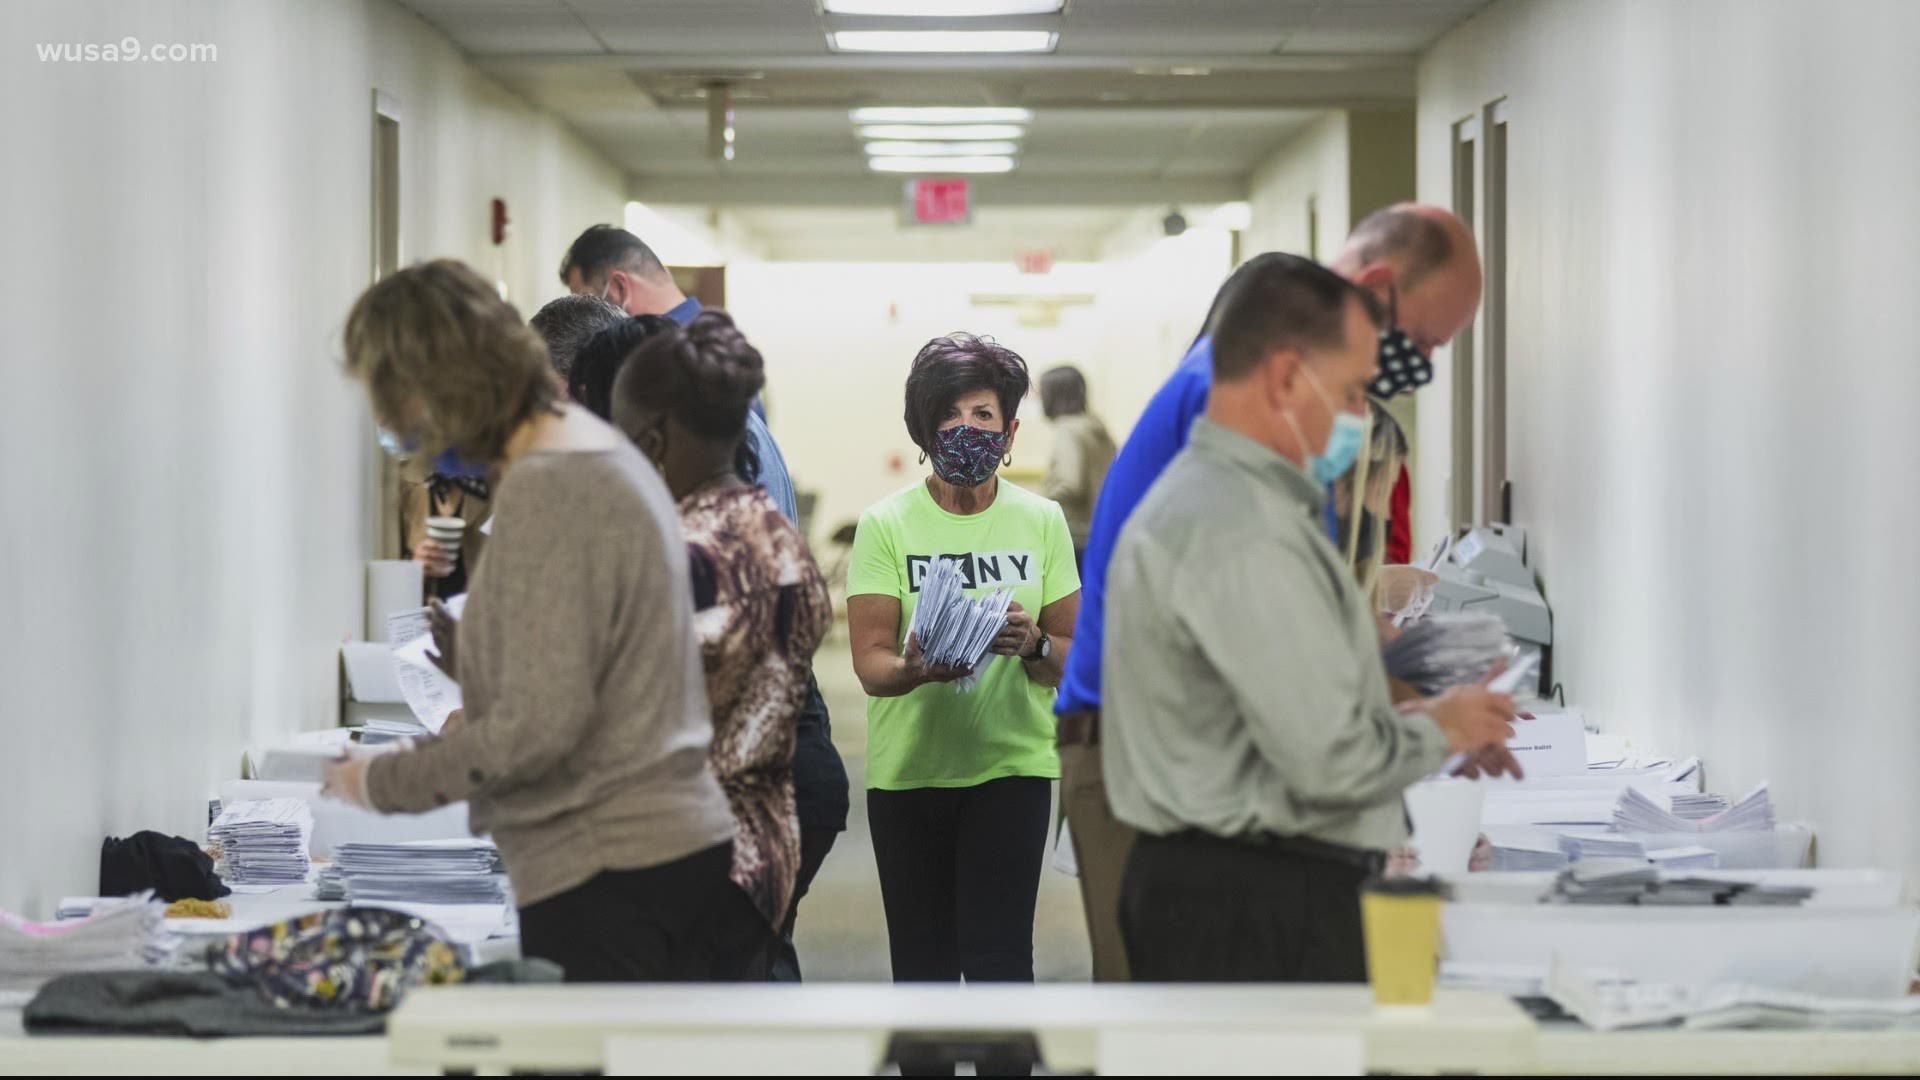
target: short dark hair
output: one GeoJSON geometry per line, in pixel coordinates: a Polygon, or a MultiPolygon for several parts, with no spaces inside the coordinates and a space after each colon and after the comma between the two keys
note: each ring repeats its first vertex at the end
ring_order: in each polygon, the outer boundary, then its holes
{"type": "Polygon", "coordinates": [[[589,294],[576,294],[558,298],[544,305],[528,323],[546,342],[552,366],[563,382],[570,381],[570,376],[577,354],[594,335],[625,320],[628,313],[608,301],[589,294]]]}
{"type": "Polygon", "coordinates": [[[948,410],[965,393],[991,388],[998,397],[1005,423],[1010,425],[1031,385],[1027,364],[1018,354],[988,338],[965,333],[956,333],[930,340],[914,358],[905,386],[905,422],[911,439],[924,450],[928,449],[948,410]]]}
{"type": "Polygon", "coordinates": [[[664,318],[628,355],[613,384],[610,397],[629,408],[662,410],[693,434],[719,441],[741,439],[735,460],[735,472],[749,482],[759,476],[760,464],[756,451],[744,438],[751,406],[765,384],[764,360],[725,312],[709,308],[684,327],[664,318]]]}
{"type": "Polygon", "coordinates": [[[1275,252],[1256,256],[1232,275],[1217,298],[1209,327],[1212,343],[1215,380],[1229,383],[1246,377],[1272,352],[1289,349],[1305,351],[1339,348],[1347,345],[1346,314],[1349,303],[1358,303],[1377,327],[1381,319],[1379,302],[1337,274],[1305,257],[1275,252]]]}
{"type": "Polygon", "coordinates": [[[653,250],[639,238],[627,230],[608,224],[598,224],[588,228],[577,238],[564,257],[559,269],[560,281],[570,287],[572,273],[577,270],[585,283],[603,280],[611,269],[619,268],[649,278],[660,278],[666,274],[665,266],[653,250]]]}
{"type": "Polygon", "coordinates": [[[1049,370],[1040,377],[1040,394],[1044,414],[1050,419],[1058,416],[1079,414],[1087,411],[1087,386],[1083,375],[1076,367],[1069,365],[1060,365],[1049,370]]]}
{"type": "Polygon", "coordinates": [[[1380,209],[1367,216],[1353,230],[1348,242],[1357,254],[1362,265],[1393,258],[1402,260],[1404,271],[1398,283],[1402,290],[1412,289],[1424,279],[1447,265],[1455,256],[1455,242],[1447,228],[1428,214],[1420,212],[1414,204],[1402,203],[1380,209]]]}
{"type": "Polygon", "coordinates": [[[662,315],[627,316],[623,313],[618,321],[592,335],[579,350],[570,368],[567,383],[569,397],[602,419],[611,419],[613,387],[622,368],[640,347],[656,336],[678,326],[662,315]]]}

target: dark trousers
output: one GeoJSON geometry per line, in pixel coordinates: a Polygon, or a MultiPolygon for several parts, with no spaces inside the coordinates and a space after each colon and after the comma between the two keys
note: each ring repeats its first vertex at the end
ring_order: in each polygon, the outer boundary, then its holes
{"type": "Polygon", "coordinates": [[[867,791],[870,825],[888,930],[893,975],[896,982],[1033,982],[1032,935],[1038,887],[1051,812],[1051,783],[1044,778],[1009,777],[966,788],[927,788],[902,791],[867,791]]]}
{"type": "Polygon", "coordinates": [[[801,858],[794,893],[786,914],[784,925],[774,943],[770,978],[778,982],[802,982],[794,936],[798,904],[807,894],[811,884],[834,845],[841,830],[837,828],[803,826],[801,830],[801,858]]]}
{"type": "Polygon", "coordinates": [[[733,981],[763,975],[771,930],[745,893],[731,882],[732,845],[729,841],[668,863],[642,869],[604,872],[578,887],[520,910],[522,954],[561,965],[567,982],[733,981]]]}
{"type": "Polygon", "coordinates": [[[1140,835],[1133,849],[1122,886],[1120,920],[1132,977],[1137,982],[1362,982],[1367,979],[1358,890],[1370,871],[1360,866],[1303,855],[1256,842],[1225,840],[1195,832],[1163,837],[1140,835]]]}

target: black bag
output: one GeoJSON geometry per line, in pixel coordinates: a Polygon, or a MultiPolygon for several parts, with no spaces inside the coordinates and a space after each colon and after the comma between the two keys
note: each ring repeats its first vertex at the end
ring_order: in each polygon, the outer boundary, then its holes
{"type": "Polygon", "coordinates": [[[229,895],[230,891],[215,873],[213,860],[192,841],[147,830],[124,839],[106,837],[101,850],[99,895],[105,897],[123,896],[149,889],[168,903],[182,899],[212,900],[229,895]]]}

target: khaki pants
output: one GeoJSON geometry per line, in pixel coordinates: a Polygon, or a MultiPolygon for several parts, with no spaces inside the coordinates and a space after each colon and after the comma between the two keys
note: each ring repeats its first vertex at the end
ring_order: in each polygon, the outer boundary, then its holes
{"type": "Polygon", "coordinates": [[[1129,968],[1119,925],[1120,888],[1136,836],[1134,829],[1114,819],[1107,801],[1099,745],[1060,745],[1062,799],[1072,841],[1092,947],[1093,975],[1096,982],[1130,982],[1129,968]]]}

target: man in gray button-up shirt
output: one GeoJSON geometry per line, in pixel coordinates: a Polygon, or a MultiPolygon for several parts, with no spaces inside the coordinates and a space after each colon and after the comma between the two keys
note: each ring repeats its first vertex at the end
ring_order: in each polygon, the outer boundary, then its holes
{"type": "Polygon", "coordinates": [[[1123,530],[1110,570],[1104,664],[1105,777],[1114,814],[1144,834],[1129,866],[1120,912],[1130,960],[1137,979],[1363,979],[1357,888],[1379,855],[1407,838],[1401,792],[1441,767],[1450,750],[1476,752],[1502,744],[1511,732],[1512,702],[1477,687],[1455,692],[1414,713],[1395,709],[1381,662],[1377,626],[1354,579],[1321,528],[1325,483],[1352,462],[1342,449],[1375,372],[1377,327],[1368,299],[1338,276],[1306,260],[1286,256],[1223,298],[1213,324],[1215,379],[1206,415],[1123,530]]]}

